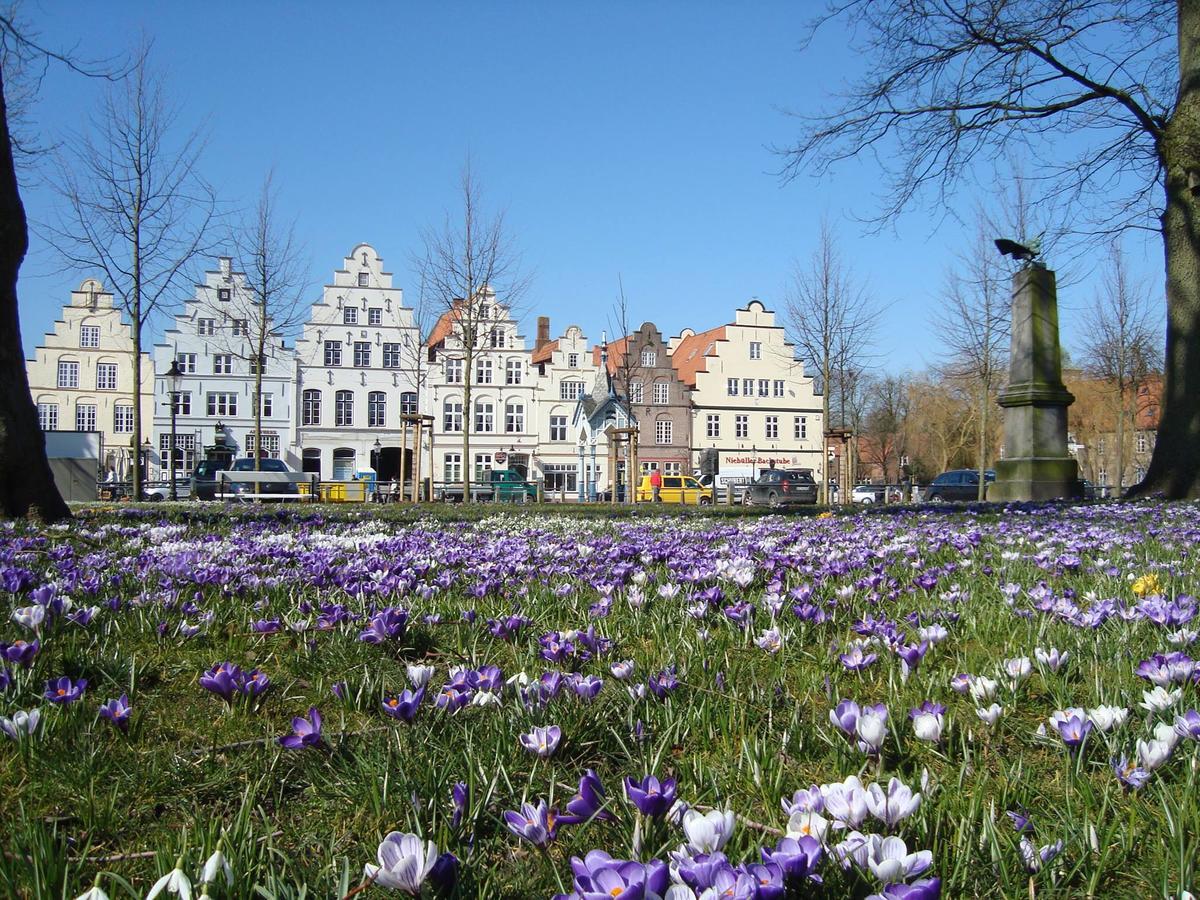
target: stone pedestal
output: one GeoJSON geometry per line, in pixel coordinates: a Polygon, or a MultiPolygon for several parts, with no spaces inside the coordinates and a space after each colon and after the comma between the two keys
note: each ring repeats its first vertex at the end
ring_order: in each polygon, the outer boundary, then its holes
{"type": "Polygon", "coordinates": [[[1005,409],[1004,434],[1005,457],[996,464],[996,480],[987,490],[988,501],[1042,500],[1080,497],[1077,462],[1067,452],[1067,408],[1075,399],[1062,382],[1055,275],[1035,263],[1015,274],[1012,283],[1012,325],[1009,385],[999,398],[999,405],[1005,409]]]}

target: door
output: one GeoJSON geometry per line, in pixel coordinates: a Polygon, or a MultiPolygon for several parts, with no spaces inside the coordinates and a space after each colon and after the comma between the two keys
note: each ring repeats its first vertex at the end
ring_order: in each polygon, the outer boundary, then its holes
{"type": "Polygon", "coordinates": [[[676,503],[681,503],[683,498],[683,479],[679,476],[664,476],[661,492],[661,497],[663,502],[676,503]]]}

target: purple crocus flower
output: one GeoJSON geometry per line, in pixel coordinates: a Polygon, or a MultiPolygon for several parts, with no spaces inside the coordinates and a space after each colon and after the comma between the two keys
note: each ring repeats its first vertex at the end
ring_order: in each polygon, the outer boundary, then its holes
{"type": "Polygon", "coordinates": [[[8,668],[0,667],[0,692],[6,691],[12,685],[13,681],[11,672],[8,668]]]}
{"type": "Polygon", "coordinates": [[[615,897],[624,900],[640,900],[647,897],[660,897],[666,893],[670,883],[669,870],[661,860],[652,860],[645,864],[635,861],[616,860],[603,851],[593,849],[584,858],[572,857],[571,864],[577,898],[581,900],[610,900],[615,897]]]}
{"type": "Polygon", "coordinates": [[[383,711],[389,716],[408,723],[413,721],[422,702],[425,691],[423,687],[414,692],[406,689],[397,696],[385,697],[382,703],[383,711]]]}
{"type": "MultiPolygon", "coordinates": [[[[781,866],[773,862],[765,862],[760,864],[752,863],[744,864],[741,868],[741,874],[749,877],[755,892],[749,896],[754,900],[784,900],[787,893],[787,887],[785,883],[785,876],[781,866]]],[[[738,884],[740,888],[742,880],[739,876],[738,884]]]]}
{"type": "Polygon", "coordinates": [[[1055,724],[1064,743],[1073,752],[1082,746],[1093,726],[1091,721],[1083,715],[1074,715],[1061,720],[1056,720],[1055,724]]]}
{"type": "Polygon", "coordinates": [[[87,680],[82,678],[75,682],[65,675],[57,679],[48,680],[45,686],[44,697],[52,703],[64,705],[73,703],[80,699],[87,686],[87,680]]]}
{"type": "Polygon", "coordinates": [[[454,828],[459,827],[465,814],[469,800],[469,786],[464,782],[456,782],[452,788],[451,796],[453,809],[451,826],[454,828]]]}
{"type": "Polygon", "coordinates": [[[556,838],[557,826],[557,815],[555,810],[548,809],[544,800],[535,804],[523,803],[520,811],[505,811],[504,816],[506,827],[515,835],[529,841],[539,847],[545,847],[556,838]]]}
{"type": "Polygon", "coordinates": [[[585,823],[594,819],[611,821],[615,820],[615,816],[610,812],[602,808],[605,801],[604,790],[598,777],[594,770],[588,769],[580,780],[578,793],[566,804],[565,811],[559,818],[559,823],[572,825],[585,823]]]}
{"type": "Polygon", "coordinates": [[[866,669],[877,661],[878,656],[875,652],[865,653],[862,643],[854,643],[847,652],[839,655],[840,661],[847,671],[858,672],[866,669]]]}
{"type": "Polygon", "coordinates": [[[673,856],[676,860],[679,879],[699,895],[702,892],[714,887],[720,872],[732,871],[732,867],[725,855],[719,851],[708,854],[697,854],[693,856],[673,856]]]}
{"type": "Polygon", "coordinates": [[[404,639],[410,614],[402,608],[388,607],[375,614],[370,620],[368,627],[359,634],[360,641],[376,644],[394,640],[399,641],[404,639]]]}
{"type": "Polygon", "coordinates": [[[847,736],[852,737],[857,733],[857,721],[861,713],[859,705],[854,700],[841,700],[830,714],[830,722],[844,732],[847,736]]]}
{"type": "Polygon", "coordinates": [[[917,880],[910,884],[898,883],[887,884],[880,893],[869,895],[865,900],[940,900],[940,878],[934,878],[917,880]]]}
{"type": "Polygon", "coordinates": [[[555,752],[561,740],[561,729],[558,725],[536,727],[529,733],[520,735],[520,741],[523,747],[541,758],[547,758],[555,752]]]}
{"type": "Polygon", "coordinates": [[[572,687],[577,696],[584,700],[589,701],[595,698],[603,686],[603,680],[594,675],[588,675],[577,680],[572,687]]]}
{"type": "Polygon", "coordinates": [[[446,851],[438,857],[428,874],[429,882],[441,896],[447,896],[452,893],[458,881],[459,867],[459,861],[453,853],[446,851]]]}
{"type": "Polygon", "coordinates": [[[40,650],[40,642],[36,639],[30,642],[19,639],[10,644],[4,645],[2,654],[5,660],[11,663],[15,663],[27,668],[31,667],[34,659],[40,650]]]}
{"type": "Polygon", "coordinates": [[[306,747],[314,747],[320,745],[322,738],[321,730],[322,724],[322,718],[316,707],[310,707],[307,717],[295,717],[292,721],[293,733],[279,738],[280,745],[287,749],[297,750],[306,747]]]}
{"type": "Polygon", "coordinates": [[[249,672],[243,674],[237,686],[238,691],[245,696],[253,698],[260,696],[270,687],[270,680],[268,676],[258,669],[254,669],[249,672]]]}
{"type": "Polygon", "coordinates": [[[639,782],[630,777],[626,777],[624,783],[627,798],[642,814],[650,818],[660,818],[666,814],[676,801],[676,779],[672,778],[665,779],[661,782],[654,775],[649,775],[639,782]]]}
{"type": "Polygon", "coordinates": [[[219,696],[228,703],[232,701],[233,695],[237,691],[241,673],[240,667],[227,661],[215,665],[199,677],[199,683],[202,687],[219,696]]]}
{"type": "Polygon", "coordinates": [[[808,790],[803,789],[795,791],[791,800],[785,797],[781,801],[782,808],[789,817],[795,813],[820,812],[824,811],[824,798],[820,788],[816,785],[812,785],[808,790]]]}
{"type": "Polygon", "coordinates": [[[1135,791],[1141,788],[1150,778],[1150,772],[1138,765],[1136,760],[1131,762],[1125,757],[1112,760],[1112,767],[1117,778],[1126,790],[1135,791]]]}
{"type": "Polygon", "coordinates": [[[123,693],[119,699],[111,699],[99,707],[99,715],[124,732],[128,731],[132,709],[129,704],[127,695],[123,693]]]}
{"type": "Polygon", "coordinates": [[[1194,709],[1190,709],[1182,715],[1176,715],[1174,722],[1174,731],[1182,738],[1189,738],[1196,741],[1200,741],[1200,712],[1194,709]]]}
{"type": "Polygon", "coordinates": [[[785,882],[795,886],[808,879],[819,884],[822,880],[817,871],[824,852],[818,840],[810,835],[804,835],[798,838],[782,838],[773,850],[762,848],[761,853],[764,862],[774,862],[782,870],[785,882]]]}
{"type": "Polygon", "coordinates": [[[335,682],[330,687],[331,692],[336,699],[344,702],[347,698],[347,684],[344,680],[335,682]]]}
{"type": "Polygon", "coordinates": [[[652,693],[660,700],[665,700],[671,692],[678,688],[679,682],[676,677],[676,665],[671,665],[649,678],[648,686],[652,693]]]}
{"type": "Polygon", "coordinates": [[[434,702],[435,707],[449,712],[453,712],[467,705],[471,699],[472,691],[461,689],[449,684],[442,688],[434,702]]]}
{"type": "Polygon", "coordinates": [[[1017,810],[1008,810],[1006,813],[1011,822],[1015,832],[1019,835],[1028,834],[1032,834],[1034,830],[1032,825],[1031,818],[1025,809],[1019,809],[1017,810]]]}
{"type": "Polygon", "coordinates": [[[1040,871],[1044,864],[1051,861],[1059,855],[1064,845],[1062,840],[1038,848],[1026,837],[1022,837],[1019,846],[1022,861],[1028,873],[1032,875],[1040,871]]]}

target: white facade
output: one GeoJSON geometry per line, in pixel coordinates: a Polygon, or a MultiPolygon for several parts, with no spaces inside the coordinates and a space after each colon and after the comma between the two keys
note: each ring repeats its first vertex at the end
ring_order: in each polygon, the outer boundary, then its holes
{"type": "Polygon", "coordinates": [[[593,390],[599,369],[593,362],[593,355],[581,328],[572,324],[558,340],[548,342],[535,349],[532,357],[537,376],[536,427],[538,438],[534,476],[543,480],[546,496],[551,499],[562,497],[578,498],[581,492],[588,493],[589,487],[603,482],[599,474],[607,469],[607,447],[602,438],[598,443],[574,422],[578,400],[593,390]]]}
{"type": "Polygon", "coordinates": [[[322,480],[349,481],[358,473],[377,470],[380,480],[409,475],[413,463],[411,446],[402,449],[401,415],[419,413],[416,383],[422,345],[412,309],[403,305],[403,290],[393,287],[391,273],[383,272],[383,261],[370,244],[356,245],[312,309],[311,315],[296,346],[297,370],[295,405],[297,410],[296,451],[302,470],[318,474],[322,480]]]}
{"type": "Polygon", "coordinates": [[[671,341],[672,361],[682,380],[692,387],[692,441],[695,468],[699,468],[702,451],[711,448],[719,451],[718,485],[750,479],[754,472],[772,465],[782,468],[810,468],[819,484],[824,472],[823,425],[820,399],[814,392],[814,380],[808,376],[772,312],[754,298],[744,308],[736,310],[734,322],[698,334],[688,330],[671,341]]]}
{"type": "MultiPolygon", "coordinates": [[[[254,295],[246,289],[245,274],[233,271],[231,258],[220,257],[217,271],[208,271],[154,349],[154,408],[151,464],[162,478],[168,476],[171,433],[171,386],[166,374],[174,360],[183,374],[178,382],[179,404],[176,417],[175,438],[177,474],[191,474],[197,462],[215,454],[234,458],[252,455],[255,436],[255,339],[260,329],[254,295]]],[[[266,343],[262,383],[263,405],[262,426],[264,455],[297,464],[294,448],[295,353],[274,333],[266,343]]]]}
{"type": "MultiPolygon", "coordinates": [[[[72,292],[69,304],[26,366],[32,398],[38,409],[42,431],[85,431],[98,433],[102,442],[99,466],[125,478],[132,457],[134,375],[132,328],[124,322],[112,296],[97,279],[86,279],[72,292]]],[[[149,354],[141,354],[142,434],[150,435],[153,373],[149,354]]]]}
{"type": "Polygon", "coordinates": [[[531,364],[531,354],[508,309],[489,295],[474,359],[470,410],[464,408],[464,344],[452,312],[442,314],[428,340],[429,375],[425,398],[427,412],[433,417],[433,481],[457,483],[463,478],[463,428],[470,428],[470,461],[472,481],[482,480],[487,470],[513,468],[529,480],[538,478],[534,458],[539,443],[536,406],[538,386],[535,368],[531,364]]]}

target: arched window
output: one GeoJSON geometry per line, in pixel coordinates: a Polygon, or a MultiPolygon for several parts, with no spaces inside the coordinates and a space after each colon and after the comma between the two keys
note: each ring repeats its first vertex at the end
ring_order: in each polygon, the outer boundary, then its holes
{"type": "Polygon", "coordinates": [[[333,480],[342,481],[348,481],[353,479],[355,474],[355,450],[348,448],[338,448],[333,451],[333,480]]]}
{"type": "Polygon", "coordinates": [[[489,399],[481,399],[476,401],[475,406],[475,431],[481,433],[488,433],[495,431],[495,426],[494,403],[489,399]]]}
{"type": "Polygon", "coordinates": [[[343,390],[335,393],[335,426],[351,426],[353,423],[353,391],[343,390]]]}
{"type": "Polygon", "coordinates": [[[524,422],[525,416],[523,403],[516,401],[510,401],[506,404],[505,413],[505,433],[519,433],[524,431],[524,422]]]}
{"type": "Polygon", "coordinates": [[[443,430],[447,432],[461,432],[463,427],[463,407],[462,400],[457,398],[447,398],[444,403],[443,412],[443,430]]]}
{"type": "Polygon", "coordinates": [[[305,389],[302,395],[302,425],[309,426],[319,426],[321,422],[321,391],[314,389],[305,389]]]}
{"type": "Polygon", "coordinates": [[[386,400],[385,393],[380,391],[375,391],[368,394],[368,427],[377,428],[381,428],[385,427],[386,419],[386,400]]]}

